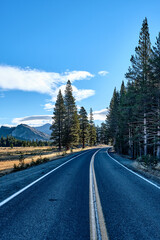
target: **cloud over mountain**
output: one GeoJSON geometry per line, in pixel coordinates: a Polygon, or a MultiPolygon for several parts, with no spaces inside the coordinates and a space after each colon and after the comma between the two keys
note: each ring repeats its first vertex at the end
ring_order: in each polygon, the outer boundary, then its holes
{"type": "Polygon", "coordinates": [[[52,121],[52,115],[35,115],[33,116],[28,116],[20,118],[15,118],[12,120],[12,124],[17,125],[22,124],[26,124],[30,126],[35,127],[43,125],[47,123],[50,123],[51,125],[52,121]]]}

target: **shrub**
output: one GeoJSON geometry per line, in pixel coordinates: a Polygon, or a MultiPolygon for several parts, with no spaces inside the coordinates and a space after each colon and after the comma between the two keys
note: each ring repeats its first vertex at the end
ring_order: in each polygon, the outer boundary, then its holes
{"type": "Polygon", "coordinates": [[[157,157],[149,155],[145,156],[144,155],[142,156],[137,159],[139,163],[140,162],[143,166],[148,167],[155,167],[157,165],[158,161],[157,157]]]}
{"type": "Polygon", "coordinates": [[[15,169],[12,171],[17,171],[29,168],[30,167],[38,165],[49,161],[49,158],[45,158],[47,157],[43,158],[38,158],[35,162],[32,158],[32,161],[29,163],[25,164],[23,159],[23,162],[21,157],[21,162],[19,159],[20,163],[18,165],[14,164],[13,168],[15,169]]]}

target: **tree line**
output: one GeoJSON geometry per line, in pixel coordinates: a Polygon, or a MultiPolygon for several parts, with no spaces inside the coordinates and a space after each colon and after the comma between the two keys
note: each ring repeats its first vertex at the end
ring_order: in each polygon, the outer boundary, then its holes
{"type": "Polygon", "coordinates": [[[88,120],[88,116],[87,112],[83,106],[80,108],[79,112],[78,112],[74,97],[73,95],[72,88],[70,80],[69,79],[66,85],[64,96],[62,94],[60,89],[55,103],[55,105],[53,113],[53,118],[52,116],[53,122],[51,128],[52,132],[51,134],[51,138],[53,141],[53,145],[57,146],[59,150],[66,149],[66,150],[71,149],[75,147],[80,147],[85,148],[86,145],[92,146],[96,144],[97,135],[96,134],[96,128],[94,123],[92,107],[90,110],[90,115],[88,120]]]}
{"type": "Polygon", "coordinates": [[[22,140],[17,139],[12,136],[3,137],[3,135],[0,139],[0,147],[12,147],[10,148],[17,147],[27,147],[34,146],[32,147],[42,146],[50,146],[51,144],[51,142],[47,141],[43,141],[39,140],[38,142],[38,140],[34,141],[35,140],[30,141],[22,140]]]}
{"type": "Polygon", "coordinates": [[[138,45],[135,49],[135,54],[130,57],[131,64],[125,76],[127,80],[127,84],[122,83],[120,91],[114,90],[110,104],[105,124],[106,128],[106,140],[112,144],[113,144],[116,151],[123,154],[128,154],[133,158],[150,155],[160,159],[160,32],[156,39],[156,43],[152,48],[151,44],[148,23],[146,17],[143,22],[139,37],[138,45]]]}

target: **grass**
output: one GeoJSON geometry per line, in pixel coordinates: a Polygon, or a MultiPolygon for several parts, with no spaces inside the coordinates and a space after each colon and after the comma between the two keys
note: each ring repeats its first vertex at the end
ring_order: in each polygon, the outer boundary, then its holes
{"type": "Polygon", "coordinates": [[[42,150],[43,151],[47,150],[51,150],[54,148],[49,146],[38,147],[34,147],[30,146],[32,147],[12,147],[14,148],[8,147],[0,147],[0,154],[12,153],[25,152],[30,152],[42,150]]]}
{"type": "Polygon", "coordinates": [[[10,148],[2,148],[1,146],[0,150],[0,154],[4,152],[5,160],[1,160],[0,163],[0,175],[5,175],[3,174],[9,173],[15,170],[19,170],[33,166],[39,164],[44,163],[46,160],[47,158],[47,161],[53,160],[71,153],[72,152],[74,153],[83,150],[89,149],[92,147],[88,147],[84,149],[78,148],[66,151],[61,152],[55,151],[55,148],[47,147],[20,147],[18,148],[16,147],[12,149],[10,148]],[[43,150],[47,150],[48,148],[50,152],[46,154],[41,155],[42,151],[43,150]],[[13,155],[17,157],[14,160],[10,159],[10,153],[15,154],[13,155]],[[30,153],[28,152],[32,153],[31,156],[28,156],[27,153],[30,153]],[[37,151],[39,151],[39,154],[37,155],[37,151]],[[52,153],[51,151],[50,149],[52,149],[52,153]],[[36,154],[35,156],[32,155],[36,154]],[[6,154],[7,152],[8,154],[8,155],[6,154]]]}

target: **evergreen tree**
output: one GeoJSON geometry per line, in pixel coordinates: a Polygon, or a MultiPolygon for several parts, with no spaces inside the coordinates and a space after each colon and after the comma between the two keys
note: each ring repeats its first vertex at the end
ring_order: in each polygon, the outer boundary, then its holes
{"type": "Polygon", "coordinates": [[[97,124],[96,129],[96,143],[99,144],[101,143],[101,126],[100,128],[97,124]]]}
{"type": "Polygon", "coordinates": [[[90,146],[91,146],[95,145],[96,141],[96,129],[94,124],[93,113],[92,108],[90,108],[90,113],[89,128],[89,142],[90,146]]]}
{"type": "Polygon", "coordinates": [[[154,109],[155,109],[154,113],[155,113],[154,123],[155,137],[156,151],[156,155],[159,160],[160,158],[160,32],[159,34],[156,40],[157,40],[155,45],[153,48],[151,62],[152,77],[153,81],[152,94],[154,94],[154,97],[152,101],[152,104],[154,104],[154,109]]]}
{"type": "Polygon", "coordinates": [[[71,144],[71,148],[75,146],[78,146],[79,144],[80,127],[79,120],[78,116],[77,111],[75,111],[73,117],[73,122],[71,128],[71,135],[72,139],[71,137],[72,141],[71,144]]]}
{"type": "Polygon", "coordinates": [[[119,107],[118,111],[119,115],[118,127],[119,137],[117,141],[118,143],[119,152],[125,154],[123,153],[127,153],[126,150],[126,149],[128,146],[128,119],[129,117],[128,110],[126,102],[127,98],[126,94],[127,92],[126,88],[124,84],[124,81],[122,81],[121,87],[119,95],[119,107]]]}
{"type": "Polygon", "coordinates": [[[66,85],[64,100],[65,110],[65,123],[64,121],[65,127],[64,145],[68,151],[69,148],[72,148],[74,145],[78,143],[79,133],[79,123],[77,114],[77,110],[75,102],[75,98],[73,96],[72,92],[72,88],[70,80],[69,79],[66,85]],[[77,126],[78,130],[74,127],[77,126]]]}
{"type": "Polygon", "coordinates": [[[100,143],[102,144],[106,144],[107,143],[106,134],[106,124],[105,123],[101,123],[100,132],[100,143]]]}
{"type": "Polygon", "coordinates": [[[151,46],[149,33],[147,19],[145,18],[143,22],[140,34],[138,47],[135,50],[135,55],[131,57],[131,65],[125,77],[128,79],[127,88],[122,81],[120,93],[114,90],[113,96],[111,100],[106,122],[107,126],[107,137],[115,147],[116,151],[125,154],[128,152],[131,157],[135,158],[139,156],[150,154],[156,156],[160,159],[160,33],[155,46],[151,51],[151,46]]]}
{"type": "Polygon", "coordinates": [[[51,127],[52,132],[51,135],[51,139],[53,139],[53,143],[57,146],[58,146],[60,152],[61,150],[63,145],[64,137],[64,127],[65,109],[63,97],[61,93],[61,90],[59,90],[59,93],[58,93],[53,114],[53,123],[51,127]]]}
{"type": "Polygon", "coordinates": [[[86,143],[87,145],[88,137],[88,129],[89,125],[87,113],[84,107],[81,107],[80,111],[79,112],[80,129],[80,143],[81,143],[83,148],[85,148],[86,143]]]}
{"type": "Polygon", "coordinates": [[[139,43],[135,50],[135,56],[131,56],[131,62],[132,66],[130,67],[128,72],[126,76],[129,81],[133,81],[135,87],[137,91],[136,97],[135,101],[139,108],[139,115],[137,121],[138,126],[139,124],[139,128],[143,128],[142,136],[141,136],[144,142],[143,144],[144,148],[143,151],[144,155],[147,155],[148,145],[148,135],[149,135],[147,127],[149,120],[150,104],[150,82],[151,82],[149,78],[150,76],[150,65],[149,63],[151,55],[151,46],[149,32],[147,20],[147,18],[145,18],[143,22],[139,38],[139,43]]]}
{"type": "Polygon", "coordinates": [[[119,115],[119,94],[115,87],[113,94],[110,104],[109,109],[106,120],[107,132],[107,137],[108,139],[115,148],[117,151],[117,137],[119,133],[118,129],[119,115]]]}

